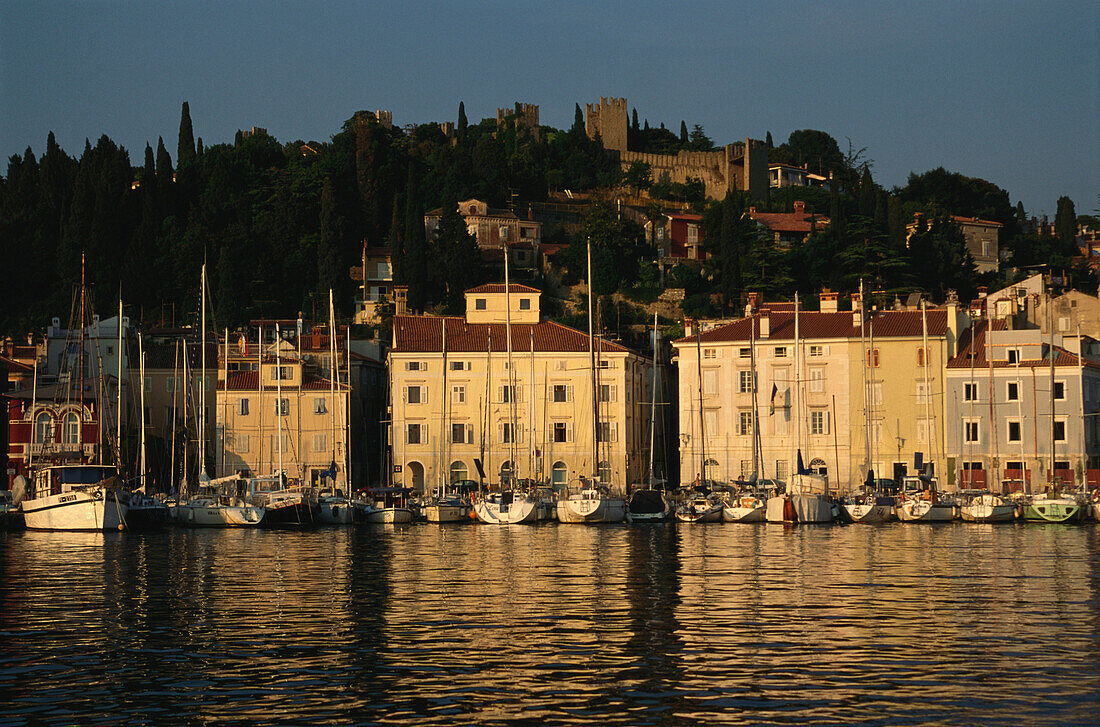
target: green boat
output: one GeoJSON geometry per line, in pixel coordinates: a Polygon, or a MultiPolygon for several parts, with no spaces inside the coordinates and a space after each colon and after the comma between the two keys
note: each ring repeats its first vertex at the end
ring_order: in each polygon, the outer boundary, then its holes
{"type": "Polygon", "coordinates": [[[1083,521],[1084,511],[1081,503],[1073,497],[1057,494],[1036,495],[1024,505],[1023,520],[1030,522],[1067,523],[1083,521]]]}

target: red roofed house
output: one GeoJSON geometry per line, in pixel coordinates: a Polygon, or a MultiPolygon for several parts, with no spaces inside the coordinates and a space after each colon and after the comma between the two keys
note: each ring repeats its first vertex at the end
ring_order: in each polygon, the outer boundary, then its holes
{"type": "MultiPolygon", "coordinates": [[[[537,267],[541,237],[541,223],[529,218],[523,220],[511,210],[490,208],[485,202],[474,199],[458,202],[458,208],[470,234],[474,235],[483,252],[497,253],[488,255],[486,259],[490,262],[501,260],[499,252],[506,244],[510,252],[509,263],[515,267],[529,269],[537,267]]],[[[436,208],[425,215],[426,232],[430,240],[438,225],[442,216],[442,208],[436,208]]]]}
{"type": "Polygon", "coordinates": [[[623,347],[603,339],[596,339],[597,369],[592,374],[588,334],[541,318],[540,290],[522,285],[489,284],[466,290],[466,315],[459,317],[397,315],[393,321],[393,345],[388,357],[392,386],[392,455],[395,481],[425,492],[449,481],[482,479],[475,460],[481,460],[485,481],[494,486],[509,477],[547,479],[560,491],[598,472],[602,480],[621,490],[644,474],[648,441],[649,362],[623,347]],[[598,393],[598,417],[593,416],[593,381],[598,393]]]}
{"type": "Polygon", "coordinates": [[[877,478],[894,478],[913,471],[918,451],[923,462],[931,462],[938,476],[945,470],[943,439],[944,402],[936,392],[942,391],[944,365],[952,351],[959,326],[967,323],[955,305],[929,310],[864,310],[858,294],[853,294],[853,310],[839,311],[836,293],[821,293],[820,310],[798,312],[799,339],[795,339],[795,312],[788,306],[759,305],[746,317],[709,330],[702,326],[703,332],[673,342],[679,367],[679,408],[681,483],[690,482],[705,473],[705,478],[726,481],[752,475],[754,431],[759,431],[762,447],[760,477],[784,480],[795,471],[799,444],[805,466],[826,476],[834,493],[857,489],[872,468],[877,478]]]}
{"type": "Polygon", "coordinates": [[[655,242],[663,257],[697,260],[703,260],[707,256],[704,247],[705,236],[701,215],[686,213],[665,214],[665,224],[656,226],[654,232],[655,242]]]}
{"type": "Polygon", "coordinates": [[[829,218],[815,213],[806,213],[804,201],[798,200],[794,202],[794,211],[789,213],[771,213],[757,212],[756,207],[750,207],[749,216],[761,226],[771,232],[778,247],[789,247],[792,243],[804,242],[813,232],[822,230],[828,227],[830,223],[829,218]]]}

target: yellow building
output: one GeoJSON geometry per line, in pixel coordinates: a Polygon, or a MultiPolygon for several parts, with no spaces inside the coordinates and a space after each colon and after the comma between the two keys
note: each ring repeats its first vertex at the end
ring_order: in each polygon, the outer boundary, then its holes
{"type": "Polygon", "coordinates": [[[330,379],[320,376],[315,366],[297,359],[295,348],[286,339],[266,345],[253,356],[251,370],[246,370],[247,361],[239,358],[226,379],[223,373],[218,383],[216,408],[217,412],[216,472],[219,477],[244,469],[256,474],[268,474],[280,470],[280,460],[288,477],[312,484],[321,484],[327,470],[336,462],[336,487],[346,489],[347,477],[348,385],[343,382],[334,386],[330,379]]]}
{"type": "Polygon", "coordinates": [[[478,461],[489,484],[496,484],[509,475],[546,481],[560,489],[598,470],[602,479],[618,489],[643,476],[648,442],[649,363],[620,345],[597,338],[597,368],[591,368],[588,334],[540,318],[540,290],[512,283],[509,296],[502,284],[488,284],[467,291],[465,317],[395,316],[393,346],[390,353],[393,479],[418,490],[430,490],[445,481],[479,480],[478,461]],[[594,414],[594,391],[598,393],[598,426],[594,414]]]}

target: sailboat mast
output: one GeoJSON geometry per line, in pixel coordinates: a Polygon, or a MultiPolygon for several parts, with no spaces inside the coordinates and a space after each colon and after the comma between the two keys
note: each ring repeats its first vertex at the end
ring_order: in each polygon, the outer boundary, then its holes
{"type": "Polygon", "coordinates": [[[509,451],[511,480],[515,481],[518,470],[516,458],[516,391],[512,358],[512,344],[509,269],[507,243],[501,243],[504,255],[506,322],[507,376],[507,384],[506,388],[509,416],[509,451]]]}
{"type": "Polygon", "coordinates": [[[755,314],[749,319],[750,327],[750,366],[752,409],[752,463],[754,480],[760,477],[762,454],[759,450],[759,426],[757,392],[757,376],[755,352],[756,330],[756,324],[757,318],[755,314]]]}
{"type": "Polygon", "coordinates": [[[123,339],[122,325],[123,307],[121,296],[119,301],[117,354],[118,360],[118,376],[116,384],[117,399],[116,404],[116,469],[120,475],[122,471],[122,377],[123,339]]]}
{"type": "Polygon", "coordinates": [[[986,296],[985,303],[986,319],[987,323],[986,336],[986,354],[989,377],[988,385],[989,395],[990,433],[989,478],[987,489],[992,493],[994,477],[999,478],[996,474],[998,459],[998,445],[996,433],[995,406],[995,389],[992,354],[993,350],[993,323],[990,296],[986,296]]]}
{"type": "MultiPolygon", "coordinates": [[[[77,440],[79,455],[79,462],[83,462],[83,448],[84,392],[84,381],[85,307],[86,294],[85,281],[85,256],[82,251],[81,260],[80,311],[79,324],[80,328],[79,339],[78,366],[78,383],[80,414],[77,429],[78,435],[77,440]]],[[[70,373],[70,388],[71,386],[71,371],[70,373]]]]}
{"type": "Polygon", "coordinates": [[[178,418],[178,410],[177,399],[180,379],[179,374],[179,341],[174,349],[173,383],[171,403],[170,434],[170,472],[168,493],[176,488],[178,483],[176,479],[176,434],[178,418]]]}
{"type": "Polygon", "coordinates": [[[452,436],[450,432],[449,420],[447,376],[448,372],[446,326],[447,319],[442,317],[442,365],[443,369],[441,395],[442,402],[442,421],[441,442],[443,450],[443,460],[439,469],[441,485],[441,495],[445,497],[450,476],[450,444],[452,436]]]}
{"type": "Polygon", "coordinates": [[[146,361],[143,346],[142,334],[138,333],[139,351],[139,368],[142,385],[140,391],[140,455],[139,488],[144,492],[145,480],[147,472],[145,429],[146,425],[145,418],[145,365],[146,361]]]}
{"type": "Polygon", "coordinates": [[[206,344],[205,329],[206,307],[206,266],[204,262],[201,269],[201,316],[200,321],[201,343],[200,406],[201,416],[199,420],[199,468],[200,476],[206,472],[205,463],[205,452],[206,438],[205,433],[206,421],[206,344]]]}
{"type": "Polygon", "coordinates": [[[861,370],[864,400],[864,423],[865,461],[867,473],[871,473],[872,465],[871,442],[871,417],[870,412],[871,398],[871,391],[868,378],[868,362],[870,354],[867,344],[865,323],[866,319],[866,307],[867,303],[864,294],[863,280],[860,279],[860,336],[862,352],[861,370]]]}
{"type": "MultiPolygon", "coordinates": [[[[329,374],[330,382],[330,426],[332,442],[332,462],[335,463],[336,449],[336,432],[335,413],[336,401],[335,396],[336,388],[335,381],[337,369],[336,360],[336,348],[335,341],[336,333],[334,313],[333,291],[330,287],[329,296],[329,340],[330,370],[329,374]]],[[[332,477],[334,491],[336,486],[336,477],[334,471],[332,477]]],[[[299,336],[299,347],[300,345],[300,334],[299,336]]]]}
{"type": "Polygon", "coordinates": [[[701,482],[705,484],[707,477],[707,466],[706,437],[703,398],[702,366],[701,363],[702,358],[701,341],[701,325],[697,319],[695,322],[695,329],[697,361],[698,394],[699,402],[700,450],[702,457],[700,475],[701,482]]]}
{"type": "Polygon", "coordinates": [[[278,473],[281,486],[283,483],[283,441],[282,430],[283,420],[281,388],[281,382],[282,378],[280,350],[281,337],[280,326],[276,322],[275,327],[276,371],[277,392],[276,407],[277,431],[278,473]]]}
{"type": "Polygon", "coordinates": [[[598,432],[599,416],[596,361],[594,343],[593,302],[594,293],[592,275],[591,250],[591,240],[589,236],[586,240],[587,252],[588,319],[589,337],[590,379],[592,392],[593,414],[592,459],[592,465],[593,481],[598,477],[598,432]]]}
{"type": "Polygon", "coordinates": [[[796,290],[795,299],[794,333],[795,374],[792,394],[796,433],[796,457],[795,462],[798,475],[802,475],[801,468],[797,465],[801,455],[801,417],[800,408],[801,398],[799,390],[801,378],[801,346],[799,322],[799,298],[796,290]]]}
{"type": "Polygon", "coordinates": [[[528,413],[530,436],[528,446],[530,459],[529,474],[533,480],[536,470],[536,431],[535,427],[536,417],[535,408],[537,403],[536,388],[535,361],[534,323],[529,327],[530,359],[530,389],[528,413]]]}
{"type": "Polygon", "coordinates": [[[930,383],[929,371],[931,366],[931,357],[928,342],[927,315],[927,301],[922,298],[921,302],[922,324],[922,338],[924,373],[925,417],[926,423],[925,428],[934,470],[935,466],[934,450],[935,434],[934,419],[932,415],[932,393],[930,383]]]}
{"type": "Polygon", "coordinates": [[[223,413],[223,424],[221,440],[221,451],[220,453],[222,466],[220,476],[226,476],[228,468],[226,460],[226,447],[228,416],[228,402],[229,398],[228,375],[229,370],[228,366],[229,346],[228,329],[226,326],[224,340],[223,361],[224,365],[223,370],[224,375],[223,380],[223,405],[222,409],[223,413]]]}
{"type": "Polygon", "coordinates": [[[657,361],[659,341],[658,316],[655,311],[654,318],[652,390],[651,395],[651,421],[649,463],[649,489],[653,489],[655,477],[654,472],[656,432],[656,427],[658,372],[658,365],[657,361]]]}
{"type": "Polygon", "coordinates": [[[1055,468],[1055,434],[1054,430],[1055,418],[1055,359],[1053,319],[1053,300],[1048,291],[1047,297],[1049,348],[1050,397],[1050,442],[1051,446],[1050,473],[1050,483],[1052,487],[1056,485],[1055,468]]]}

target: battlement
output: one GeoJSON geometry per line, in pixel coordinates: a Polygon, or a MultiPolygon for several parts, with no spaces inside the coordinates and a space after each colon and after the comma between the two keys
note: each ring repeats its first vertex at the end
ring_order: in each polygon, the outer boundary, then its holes
{"type": "Polygon", "coordinates": [[[516,102],[513,109],[497,108],[497,126],[503,125],[508,116],[513,116],[517,128],[521,126],[527,128],[535,139],[539,140],[539,105],[531,104],[516,102]]]}
{"type": "Polygon", "coordinates": [[[621,152],[627,151],[628,110],[626,98],[601,97],[598,104],[586,103],[586,132],[590,138],[596,139],[597,134],[602,141],[605,149],[612,149],[621,152]]]}

